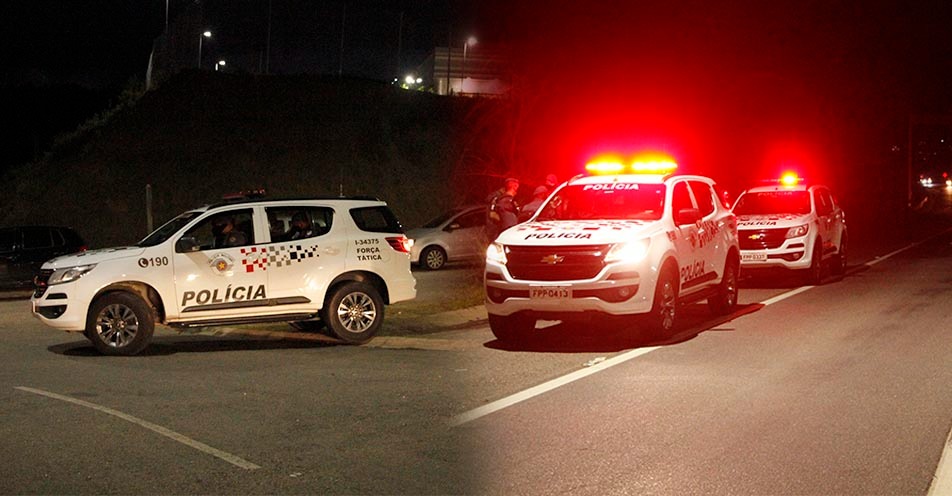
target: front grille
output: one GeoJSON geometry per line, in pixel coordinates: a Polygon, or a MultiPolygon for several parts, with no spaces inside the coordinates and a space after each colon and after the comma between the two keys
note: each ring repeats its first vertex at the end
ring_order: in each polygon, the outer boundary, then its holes
{"type": "Polygon", "coordinates": [[[609,245],[580,245],[578,246],[507,246],[507,267],[513,279],[540,281],[565,281],[590,279],[596,276],[604,266],[604,258],[609,245]]]}
{"type": "Polygon", "coordinates": [[[40,271],[34,278],[34,297],[38,298],[42,297],[45,293],[48,287],[48,283],[49,279],[53,273],[53,270],[46,269],[40,271]]]}
{"type": "Polygon", "coordinates": [[[738,233],[740,249],[744,250],[771,249],[779,248],[783,243],[788,229],[784,228],[780,229],[768,229],[740,230],[738,233]]]}

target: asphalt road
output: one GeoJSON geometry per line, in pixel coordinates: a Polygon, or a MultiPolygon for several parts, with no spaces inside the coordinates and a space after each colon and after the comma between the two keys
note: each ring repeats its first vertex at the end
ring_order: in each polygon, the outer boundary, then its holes
{"type": "MultiPolygon", "coordinates": [[[[518,348],[500,346],[484,324],[430,334],[375,340],[367,347],[338,346],[307,334],[246,333],[182,335],[160,328],[154,345],[142,357],[99,357],[81,336],[48,329],[30,317],[28,300],[0,301],[0,440],[0,494],[220,493],[239,494],[457,494],[620,493],[701,494],[925,494],[952,423],[952,356],[949,296],[952,237],[946,235],[882,259],[939,227],[926,224],[921,230],[893,231],[889,237],[855,235],[848,276],[793,294],[794,280],[748,280],[742,286],[739,311],[728,319],[712,320],[704,305],[687,306],[676,337],[663,343],[647,342],[624,329],[551,323],[532,344],[518,348]],[[548,390],[533,397],[531,388],[547,384],[548,390]]],[[[426,286],[448,284],[466,270],[421,277],[426,286]]]]}

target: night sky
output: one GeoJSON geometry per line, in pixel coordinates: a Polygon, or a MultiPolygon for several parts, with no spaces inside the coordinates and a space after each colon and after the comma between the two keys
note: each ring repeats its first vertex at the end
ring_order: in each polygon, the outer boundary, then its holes
{"type": "MultiPolygon", "coordinates": [[[[340,22],[346,8],[344,74],[386,81],[418,63],[432,47],[473,34],[483,42],[505,45],[514,63],[517,96],[534,102],[531,141],[570,161],[603,148],[648,144],[667,148],[700,162],[702,156],[735,154],[740,161],[764,163],[784,155],[819,163],[818,156],[847,157],[858,146],[888,148],[885,142],[901,120],[913,113],[945,114],[950,110],[950,66],[952,62],[952,4],[938,1],[768,1],[620,1],[474,2],[421,0],[309,1],[272,0],[271,73],[336,73],[340,63],[340,22]],[[402,46],[397,52],[400,15],[403,19],[402,46]]],[[[121,87],[131,77],[143,77],[153,39],[161,33],[165,20],[165,0],[118,0],[90,1],[19,0],[4,3],[1,88],[73,83],[97,91],[121,87]]],[[[206,0],[206,17],[216,37],[206,44],[208,61],[265,44],[268,0],[206,0]]],[[[192,0],[168,0],[172,18],[192,0]]]]}

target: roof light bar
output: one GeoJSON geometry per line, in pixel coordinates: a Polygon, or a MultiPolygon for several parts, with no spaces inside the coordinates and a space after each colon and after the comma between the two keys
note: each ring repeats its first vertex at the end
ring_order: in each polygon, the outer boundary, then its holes
{"type": "Polygon", "coordinates": [[[661,155],[654,154],[650,155],[641,155],[636,157],[629,163],[613,157],[609,158],[596,159],[586,164],[585,168],[588,173],[604,175],[621,174],[662,175],[672,174],[677,168],[676,162],[667,156],[661,155]]]}

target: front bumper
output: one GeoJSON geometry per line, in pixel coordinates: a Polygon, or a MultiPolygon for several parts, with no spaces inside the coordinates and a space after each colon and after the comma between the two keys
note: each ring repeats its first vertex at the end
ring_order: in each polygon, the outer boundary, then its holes
{"type": "Polygon", "coordinates": [[[84,331],[86,320],[86,315],[89,303],[74,296],[77,292],[75,284],[67,283],[47,287],[45,291],[35,290],[31,298],[32,314],[43,323],[54,328],[67,331],[84,331]]]}
{"type": "Polygon", "coordinates": [[[651,310],[657,274],[650,268],[619,264],[606,266],[592,279],[565,281],[539,281],[515,279],[504,265],[493,262],[487,262],[484,274],[485,304],[488,313],[505,316],[527,311],[540,319],[548,315],[559,321],[564,315],[591,312],[615,315],[624,315],[646,313],[651,310]]]}
{"type": "Polygon", "coordinates": [[[758,249],[741,249],[741,268],[747,270],[783,268],[783,269],[798,270],[810,268],[812,261],[812,255],[813,241],[808,236],[784,240],[782,245],[776,248],[758,249]]]}

